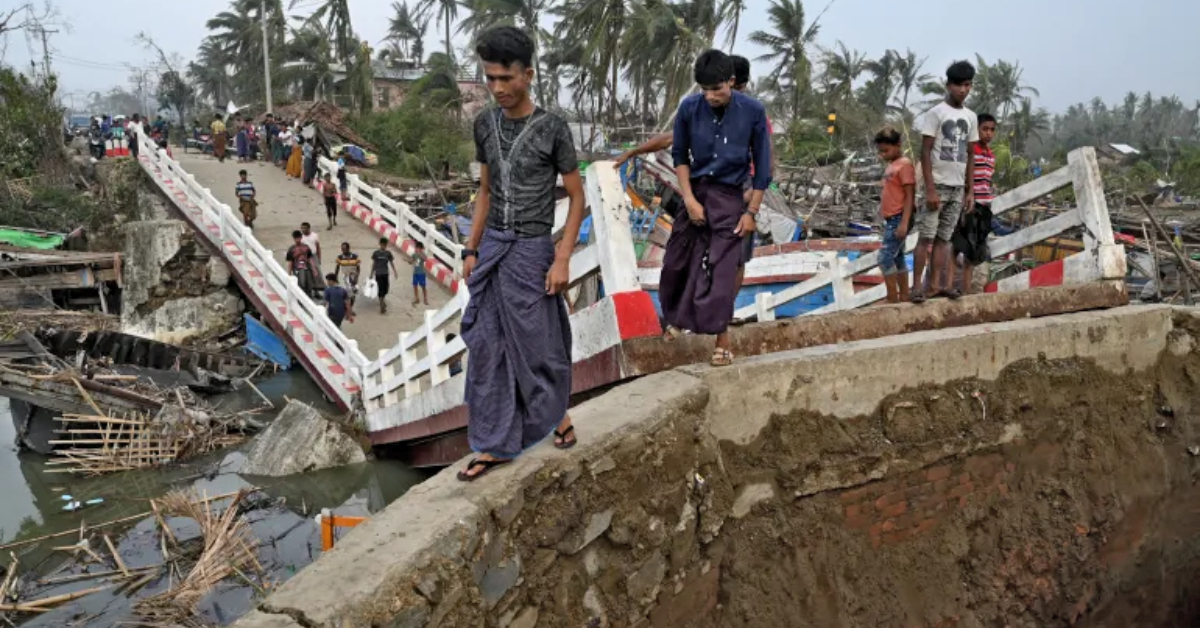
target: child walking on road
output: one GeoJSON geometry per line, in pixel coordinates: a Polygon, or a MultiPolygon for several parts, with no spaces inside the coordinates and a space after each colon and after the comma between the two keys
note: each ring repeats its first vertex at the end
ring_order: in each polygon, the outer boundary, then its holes
{"type": "Polygon", "coordinates": [[[417,305],[423,301],[424,305],[429,305],[427,293],[427,277],[425,265],[427,258],[425,251],[424,244],[420,242],[416,242],[413,257],[414,268],[412,281],[414,297],[412,304],[417,305]]]}
{"type": "Polygon", "coordinates": [[[379,243],[379,248],[372,253],[372,271],[378,290],[377,296],[382,314],[387,312],[386,296],[390,287],[390,277],[398,277],[398,272],[394,263],[394,256],[388,249],[388,238],[380,238],[379,243]],[[389,276],[389,266],[392,274],[389,276]]]}
{"type": "Polygon", "coordinates": [[[326,230],[331,230],[336,225],[337,203],[337,190],[333,184],[331,175],[326,172],[321,188],[324,199],[326,213],[329,224],[326,230]]]}
{"type": "Polygon", "coordinates": [[[248,175],[247,170],[243,169],[239,171],[240,180],[235,186],[236,194],[239,200],[239,210],[243,217],[244,223],[247,227],[253,229],[253,223],[257,214],[257,209],[256,190],[254,184],[248,181],[248,175]]]}

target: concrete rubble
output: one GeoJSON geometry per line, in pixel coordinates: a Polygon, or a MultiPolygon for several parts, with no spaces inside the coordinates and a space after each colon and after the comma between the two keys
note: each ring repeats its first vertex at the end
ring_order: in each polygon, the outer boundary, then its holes
{"type": "Polygon", "coordinates": [[[230,272],[224,261],[207,253],[186,223],[174,220],[131,222],[124,227],[125,237],[124,291],[122,301],[122,326],[126,332],[168,343],[179,343],[191,338],[236,326],[245,307],[240,295],[228,288],[230,272]]]}
{"type": "Polygon", "coordinates": [[[241,474],[278,477],[367,461],[362,447],[331,420],[310,406],[292,399],[270,426],[255,441],[241,470],[241,474]]]}

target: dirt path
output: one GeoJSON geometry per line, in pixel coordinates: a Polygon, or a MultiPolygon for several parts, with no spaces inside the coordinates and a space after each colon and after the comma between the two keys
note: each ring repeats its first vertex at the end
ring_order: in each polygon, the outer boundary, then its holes
{"type": "MultiPolygon", "coordinates": [[[[352,250],[362,258],[364,273],[370,271],[370,253],[378,247],[379,234],[345,212],[340,212],[338,225],[331,231],[326,230],[327,222],[322,200],[316,191],[288,178],[282,169],[263,162],[239,164],[233,159],[220,164],[212,157],[176,151],[174,155],[186,171],[192,174],[220,200],[237,209],[234,187],[240,170],[245,168],[256,189],[260,204],[254,232],[261,244],[274,253],[277,260],[286,268],[285,255],[292,243],[291,234],[304,221],[309,221],[320,236],[322,251],[322,274],[332,271],[342,242],[349,242],[352,250]]],[[[347,336],[358,341],[360,349],[368,359],[375,359],[380,349],[390,349],[398,342],[399,334],[416,328],[422,324],[425,309],[439,309],[451,298],[449,291],[431,279],[428,283],[429,306],[412,306],[412,267],[396,247],[392,247],[400,277],[393,279],[388,314],[380,314],[376,301],[360,299],[357,310],[358,317],[354,323],[345,322],[342,327],[347,336]]]]}

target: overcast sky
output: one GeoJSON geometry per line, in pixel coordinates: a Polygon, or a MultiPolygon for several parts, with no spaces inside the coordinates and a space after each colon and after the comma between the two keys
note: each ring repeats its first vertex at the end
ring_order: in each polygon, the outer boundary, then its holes
{"type": "MultiPolygon", "coordinates": [[[[1195,31],[1200,22],[1200,0],[1007,0],[1003,2],[981,2],[977,0],[926,0],[908,4],[885,0],[835,0],[822,19],[818,46],[831,47],[838,40],[873,57],[890,48],[911,49],[927,59],[926,70],[939,75],[952,60],[981,54],[987,60],[1019,61],[1025,72],[1025,82],[1041,91],[1036,103],[1057,112],[1098,95],[1111,105],[1130,91],[1177,95],[1190,107],[1200,98],[1200,40],[1195,31]]],[[[129,71],[120,64],[144,65],[155,58],[133,39],[139,31],[150,32],[165,50],[190,58],[206,33],[205,20],[228,6],[228,0],[164,0],[149,4],[141,0],[54,0],[67,27],[50,36],[53,69],[60,74],[64,90],[82,101],[89,92],[127,84],[129,71]]],[[[374,44],[384,38],[391,4],[388,0],[351,0],[352,19],[359,34],[374,44]]],[[[18,34],[8,38],[3,62],[28,69],[31,57],[41,64],[41,41],[18,34]]],[[[769,28],[766,15],[767,0],[749,0],[740,33],[769,28]]],[[[427,37],[427,51],[441,48],[441,27],[433,23],[427,37]]],[[[825,7],[828,0],[806,0],[805,5],[810,21],[825,7]]],[[[762,51],[747,43],[743,34],[734,51],[754,57],[762,51]]],[[[317,5],[317,0],[306,0],[298,10],[317,5]]],[[[769,67],[755,63],[755,75],[769,67]]]]}

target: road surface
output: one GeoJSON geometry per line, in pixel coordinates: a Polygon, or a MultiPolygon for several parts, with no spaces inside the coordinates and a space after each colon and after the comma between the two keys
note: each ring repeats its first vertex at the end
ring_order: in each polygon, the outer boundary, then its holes
{"type": "MultiPolygon", "coordinates": [[[[333,271],[341,243],[347,241],[362,260],[363,276],[370,272],[370,255],[378,246],[380,235],[346,212],[339,210],[338,225],[328,232],[323,199],[316,190],[286,176],[283,169],[264,162],[240,164],[233,158],[220,163],[210,156],[176,151],[174,156],[184,168],[220,200],[236,210],[238,204],[234,191],[240,169],[246,169],[250,180],[255,184],[259,206],[254,231],[255,236],[264,247],[273,252],[278,262],[286,269],[285,255],[292,242],[291,233],[307,220],[319,234],[322,248],[321,275],[333,271]]],[[[399,278],[393,278],[387,314],[380,314],[376,301],[360,298],[356,304],[356,321],[343,323],[342,330],[348,337],[358,341],[360,350],[369,359],[375,359],[381,349],[390,349],[398,342],[400,333],[413,330],[424,323],[424,309],[440,309],[452,296],[448,290],[430,278],[428,282],[429,306],[412,304],[412,266],[398,248],[391,247],[399,274],[399,278]]]]}

